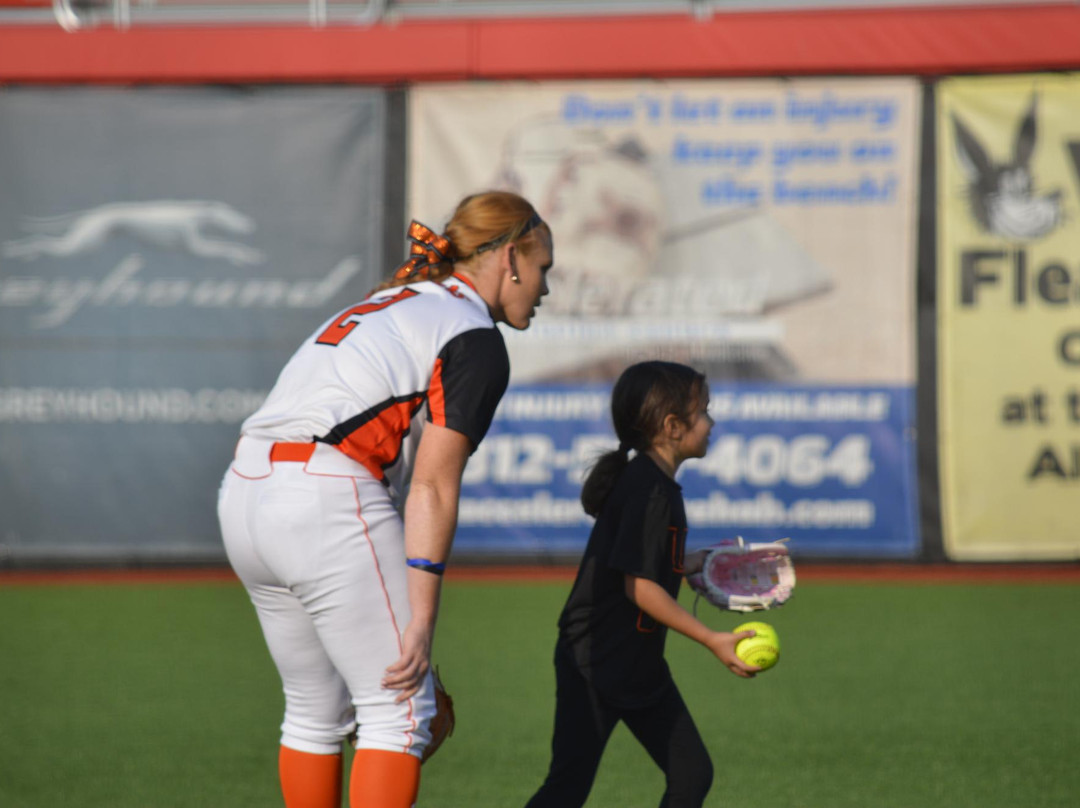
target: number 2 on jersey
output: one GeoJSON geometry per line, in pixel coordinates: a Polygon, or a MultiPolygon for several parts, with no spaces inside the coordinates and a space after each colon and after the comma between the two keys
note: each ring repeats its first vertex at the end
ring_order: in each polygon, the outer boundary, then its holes
{"type": "Polygon", "coordinates": [[[365,303],[359,304],[345,311],[328,326],[316,340],[316,344],[336,346],[359,324],[359,318],[366,314],[386,308],[393,304],[419,294],[414,290],[404,288],[401,292],[385,300],[375,303],[365,303]]]}

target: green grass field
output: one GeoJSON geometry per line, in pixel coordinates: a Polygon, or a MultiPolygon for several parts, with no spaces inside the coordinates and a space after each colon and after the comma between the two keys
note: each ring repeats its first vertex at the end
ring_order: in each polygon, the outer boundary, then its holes
{"type": "MultiPolygon", "coordinates": [[[[796,599],[768,617],[780,634],[784,650],[778,667],[747,682],[730,675],[701,648],[675,635],[669,639],[668,659],[712,753],[717,775],[708,806],[796,806],[810,808],[1029,808],[1080,805],[1080,631],[1080,585],[832,585],[801,581],[796,599]]],[[[238,584],[0,586],[0,806],[7,808],[101,808],[248,807],[280,806],[275,769],[281,705],[279,686],[246,595],[238,584]]],[[[520,807],[540,782],[546,767],[554,696],[551,660],[555,623],[568,583],[471,583],[448,581],[434,656],[458,709],[457,731],[424,771],[419,805],[425,808],[520,807]]],[[[588,806],[599,808],[654,808],[663,789],[660,773],[622,727],[610,744],[588,806]]],[[[738,617],[702,606],[698,612],[716,627],[732,628],[738,617]]]]}

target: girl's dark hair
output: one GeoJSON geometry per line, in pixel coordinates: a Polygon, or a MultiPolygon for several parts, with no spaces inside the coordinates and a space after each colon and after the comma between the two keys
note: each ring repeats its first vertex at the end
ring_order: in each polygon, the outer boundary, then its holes
{"type": "Polygon", "coordinates": [[[660,361],[646,361],[629,366],[620,376],[613,389],[611,407],[613,424],[619,441],[619,448],[602,455],[590,470],[582,488],[581,501],[586,513],[594,517],[599,514],[618,477],[629,461],[628,453],[631,449],[640,453],[646,451],[660,433],[667,415],[673,414],[689,424],[705,390],[705,375],[683,364],[660,361]]]}

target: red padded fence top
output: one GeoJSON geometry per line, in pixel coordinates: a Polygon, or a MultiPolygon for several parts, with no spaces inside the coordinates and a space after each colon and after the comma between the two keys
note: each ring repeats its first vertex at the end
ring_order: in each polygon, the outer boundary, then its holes
{"type": "Polygon", "coordinates": [[[620,18],[571,18],[414,21],[361,27],[136,27],[120,32],[103,23],[95,29],[68,33],[55,26],[0,26],[0,82],[309,82],[340,81],[375,83],[473,79],[611,78],[861,74],[905,74],[932,75],[969,72],[1013,72],[1080,69],[1080,6],[1073,4],[773,12],[717,14],[703,21],[687,15],[620,18]]]}
{"type": "MultiPolygon", "coordinates": [[[[798,569],[799,581],[827,584],[975,584],[1034,585],[1057,584],[1071,586],[1080,585],[1080,565],[1075,563],[993,564],[912,564],[896,563],[830,564],[801,563],[798,569]]],[[[222,567],[141,569],[0,570],[0,587],[25,586],[188,584],[219,583],[240,585],[232,569],[222,567]]],[[[559,582],[571,584],[577,571],[576,566],[529,565],[502,565],[454,566],[446,573],[451,580],[462,582],[504,584],[559,582]]]]}

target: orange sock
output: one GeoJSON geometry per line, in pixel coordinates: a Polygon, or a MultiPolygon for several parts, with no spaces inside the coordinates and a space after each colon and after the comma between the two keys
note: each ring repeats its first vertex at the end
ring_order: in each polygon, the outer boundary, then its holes
{"type": "Polygon", "coordinates": [[[279,775],[286,808],[340,808],[342,793],[342,755],[312,754],[281,746],[279,754],[279,775]]]}
{"type": "Polygon", "coordinates": [[[415,803],[418,792],[421,760],[411,754],[369,749],[359,749],[353,759],[350,781],[350,808],[410,808],[415,803]]]}

